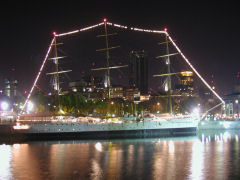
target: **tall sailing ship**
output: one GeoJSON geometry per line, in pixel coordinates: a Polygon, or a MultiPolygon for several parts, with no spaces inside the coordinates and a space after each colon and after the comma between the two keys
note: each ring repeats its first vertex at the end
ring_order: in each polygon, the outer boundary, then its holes
{"type": "MultiPolygon", "coordinates": [[[[139,118],[135,117],[120,117],[116,118],[92,117],[84,116],[86,117],[76,117],[59,114],[60,115],[42,116],[34,114],[21,114],[19,117],[15,126],[13,126],[12,133],[13,136],[20,136],[28,139],[43,138],[65,139],[66,138],[78,138],[82,139],[87,138],[134,138],[138,137],[142,138],[149,137],[160,137],[175,136],[192,135],[196,134],[199,118],[199,114],[179,115],[173,115],[171,77],[174,73],[170,72],[170,56],[174,55],[176,54],[169,54],[168,43],[170,42],[169,35],[165,32],[165,42],[162,44],[166,44],[166,54],[156,58],[160,58],[164,57],[166,59],[167,69],[168,69],[167,74],[155,75],[155,77],[160,76],[167,76],[167,90],[169,114],[167,116],[155,115],[144,115],[139,118]]],[[[127,66],[110,67],[109,62],[109,50],[118,47],[108,47],[108,36],[107,27],[108,23],[105,19],[103,23],[105,31],[105,34],[98,37],[105,37],[106,43],[106,48],[98,50],[101,51],[106,51],[106,58],[107,62],[105,68],[98,68],[92,70],[107,70],[107,83],[108,97],[110,101],[111,95],[110,69],[126,67],[127,66]]],[[[55,35],[53,40],[50,46],[55,49],[55,57],[51,58],[54,62],[56,66],[56,72],[48,73],[55,76],[55,80],[56,84],[55,88],[58,99],[59,111],[61,111],[61,103],[59,99],[60,88],[59,87],[59,74],[61,73],[70,72],[70,70],[63,71],[59,71],[58,64],[58,60],[63,57],[58,57],[56,46],[58,45],[56,40],[58,36],[55,35]]]]}

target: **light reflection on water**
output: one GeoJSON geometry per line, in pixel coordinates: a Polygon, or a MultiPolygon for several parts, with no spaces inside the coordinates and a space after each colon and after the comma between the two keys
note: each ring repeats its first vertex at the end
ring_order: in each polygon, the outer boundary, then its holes
{"type": "Polygon", "coordinates": [[[0,144],[0,179],[95,179],[176,179],[236,179],[240,177],[240,162],[239,139],[240,132],[210,132],[204,131],[193,137],[150,139],[107,140],[97,141],[49,141],[31,142],[23,144],[4,145],[0,144]]]}
{"type": "Polygon", "coordinates": [[[11,146],[5,145],[0,145],[0,179],[10,179],[11,177],[11,171],[10,173],[11,169],[10,165],[11,159],[11,146]]]}

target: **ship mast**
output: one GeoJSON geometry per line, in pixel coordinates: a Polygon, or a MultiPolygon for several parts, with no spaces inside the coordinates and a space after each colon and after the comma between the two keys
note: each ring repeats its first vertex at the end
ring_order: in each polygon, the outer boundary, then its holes
{"type": "Polygon", "coordinates": [[[152,76],[154,77],[158,77],[167,76],[167,87],[166,92],[167,90],[168,104],[168,110],[170,114],[173,114],[172,101],[172,89],[171,76],[177,74],[181,73],[182,72],[176,73],[171,73],[171,67],[170,56],[173,56],[179,54],[177,53],[171,53],[170,55],[169,50],[169,42],[167,34],[165,34],[165,42],[157,43],[161,45],[162,44],[166,44],[166,54],[161,56],[158,56],[156,57],[157,59],[161,58],[165,58],[166,60],[167,70],[167,74],[160,74],[152,76]]]}
{"type": "Polygon", "coordinates": [[[104,31],[105,31],[104,35],[99,35],[96,37],[105,37],[106,48],[95,50],[98,51],[106,51],[106,67],[102,68],[98,68],[92,69],[90,70],[107,70],[107,88],[108,94],[107,96],[109,101],[111,98],[111,90],[110,73],[110,69],[120,68],[125,67],[127,67],[127,65],[120,66],[116,66],[110,67],[110,63],[109,58],[110,60],[109,50],[121,47],[119,46],[109,47],[108,38],[110,36],[118,34],[116,33],[109,34],[107,30],[107,19],[102,20],[104,21],[104,31]]]}
{"type": "Polygon", "coordinates": [[[169,111],[171,115],[172,113],[172,97],[171,99],[172,92],[171,81],[171,77],[170,72],[171,74],[170,63],[169,48],[168,44],[168,40],[167,35],[165,35],[166,49],[167,59],[166,63],[168,68],[167,67],[167,72],[169,75],[167,77],[168,95],[168,99],[169,111]]]}
{"type": "Polygon", "coordinates": [[[60,57],[58,57],[57,45],[60,45],[64,43],[57,43],[56,36],[54,37],[54,41],[52,45],[53,47],[54,45],[54,56],[53,58],[49,58],[49,60],[53,60],[55,64],[55,68],[56,70],[55,72],[47,73],[47,75],[54,75],[54,77],[56,84],[54,84],[54,90],[56,91],[58,106],[58,110],[61,114],[62,108],[61,110],[60,94],[60,87],[59,74],[64,73],[66,73],[72,71],[72,70],[59,71],[59,59],[65,58],[64,56],[60,57]]]}
{"type": "Polygon", "coordinates": [[[110,76],[109,61],[109,49],[108,42],[108,38],[107,25],[105,20],[104,22],[105,36],[106,48],[106,52],[107,68],[107,83],[108,95],[108,99],[112,98],[111,97],[111,89],[110,76]]]}
{"type": "Polygon", "coordinates": [[[57,45],[56,36],[54,39],[54,49],[55,53],[54,51],[55,56],[55,60],[53,61],[55,61],[56,69],[56,86],[57,96],[59,111],[61,108],[61,107],[59,95],[60,91],[59,93],[59,86],[60,88],[59,83],[59,71],[58,58],[57,45]]]}

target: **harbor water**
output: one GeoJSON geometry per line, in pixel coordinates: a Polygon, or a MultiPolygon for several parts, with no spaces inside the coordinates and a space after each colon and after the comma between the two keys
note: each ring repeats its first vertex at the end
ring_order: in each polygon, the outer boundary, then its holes
{"type": "Polygon", "coordinates": [[[0,144],[0,179],[17,179],[21,180],[32,179],[36,180],[45,179],[108,179],[144,179],[168,179],[170,180],[175,179],[179,180],[184,179],[240,179],[240,131],[209,131],[199,131],[196,136],[163,138],[129,139],[97,140],[80,140],[58,141],[33,141],[16,144],[0,144]]]}

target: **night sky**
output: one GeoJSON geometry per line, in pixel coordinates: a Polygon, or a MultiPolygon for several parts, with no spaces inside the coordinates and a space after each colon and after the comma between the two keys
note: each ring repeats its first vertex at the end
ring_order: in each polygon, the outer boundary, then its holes
{"type": "Polygon", "coordinates": [[[169,33],[179,46],[183,52],[202,75],[209,83],[213,74],[216,89],[222,95],[232,91],[237,78],[237,72],[240,72],[239,50],[240,30],[240,18],[238,6],[230,1],[212,3],[201,1],[191,1],[194,3],[177,3],[169,0],[169,3],[158,1],[158,4],[147,1],[142,2],[138,1],[134,3],[124,2],[113,3],[105,1],[97,3],[93,2],[86,4],[81,1],[75,3],[66,1],[64,3],[60,1],[56,3],[31,2],[31,4],[23,3],[14,3],[1,6],[0,16],[1,22],[1,41],[0,45],[1,53],[0,78],[1,82],[5,78],[14,76],[19,82],[19,91],[30,90],[31,86],[44,57],[52,37],[52,32],[55,31],[60,33],[70,31],[101,22],[105,16],[109,21],[114,23],[149,29],[157,29],[161,30],[166,27],[169,33]]]}

